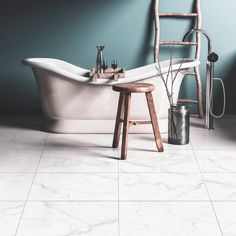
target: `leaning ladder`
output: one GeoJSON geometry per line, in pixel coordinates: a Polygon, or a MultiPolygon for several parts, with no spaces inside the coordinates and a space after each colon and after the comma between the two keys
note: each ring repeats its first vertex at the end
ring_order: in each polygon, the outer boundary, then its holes
{"type": "MultiPolygon", "coordinates": [[[[196,60],[200,60],[201,45],[201,37],[199,33],[197,34],[196,39],[197,40],[185,42],[181,41],[160,41],[160,18],[163,17],[172,17],[177,18],[175,17],[183,18],[196,19],[196,28],[201,29],[202,24],[202,20],[200,0],[194,0],[195,2],[195,6],[196,12],[190,13],[177,13],[173,12],[161,13],[159,11],[159,0],[154,0],[154,4],[155,24],[155,32],[154,61],[156,62],[158,61],[160,46],[170,45],[185,46],[194,46],[196,47],[195,58],[196,60]]],[[[196,81],[197,89],[197,99],[179,99],[178,102],[183,103],[190,103],[198,105],[198,113],[200,118],[203,118],[203,113],[202,90],[202,86],[200,76],[200,71],[199,66],[195,66],[193,72],[188,71],[184,74],[186,75],[195,77],[196,81]]]]}

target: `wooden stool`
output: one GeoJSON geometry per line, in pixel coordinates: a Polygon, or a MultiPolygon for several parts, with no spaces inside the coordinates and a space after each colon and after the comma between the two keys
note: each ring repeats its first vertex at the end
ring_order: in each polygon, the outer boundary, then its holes
{"type": "Polygon", "coordinates": [[[130,126],[135,125],[148,124],[152,124],[153,131],[157,148],[160,153],[164,151],[161,139],[155,108],[153,98],[151,92],[155,89],[154,85],[146,83],[131,83],[129,84],[125,84],[113,85],[112,89],[115,91],[120,92],[117,114],[112,147],[116,149],[119,145],[119,141],[121,132],[121,125],[123,122],[123,135],[122,140],[121,159],[125,160],[127,156],[128,136],[128,131],[130,126]],[[130,121],[130,111],[131,93],[145,93],[148,107],[150,115],[151,121],[130,121]]]}

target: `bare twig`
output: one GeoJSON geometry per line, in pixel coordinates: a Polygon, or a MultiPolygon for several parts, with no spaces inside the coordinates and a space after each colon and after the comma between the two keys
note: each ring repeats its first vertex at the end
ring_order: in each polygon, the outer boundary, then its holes
{"type": "Polygon", "coordinates": [[[164,84],[167,95],[169,102],[171,108],[172,104],[173,106],[171,98],[172,96],[169,91],[168,86],[164,77],[162,73],[161,74],[161,69],[160,71],[156,65],[156,68],[158,72],[158,74],[156,75],[160,76],[160,77],[162,80],[164,84]]]}
{"type": "Polygon", "coordinates": [[[178,74],[181,70],[182,64],[183,66],[184,58],[182,58],[180,65],[177,71],[176,72],[173,82],[174,83],[176,79],[178,74]]]}
{"type": "Polygon", "coordinates": [[[170,65],[171,77],[171,93],[172,97],[171,95],[172,106],[174,104],[173,95],[174,94],[173,89],[173,84],[174,86],[173,81],[173,72],[172,68],[173,62],[173,50],[174,46],[172,46],[170,52],[171,57],[170,61],[170,65]]]}

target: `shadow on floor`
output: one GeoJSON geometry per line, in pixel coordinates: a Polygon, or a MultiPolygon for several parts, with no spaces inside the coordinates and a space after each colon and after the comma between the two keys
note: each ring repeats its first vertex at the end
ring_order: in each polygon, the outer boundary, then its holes
{"type": "Polygon", "coordinates": [[[41,115],[21,114],[23,115],[1,115],[0,118],[0,128],[2,128],[2,130],[13,130],[17,131],[24,130],[36,130],[41,131],[44,120],[43,116],[41,115]]]}

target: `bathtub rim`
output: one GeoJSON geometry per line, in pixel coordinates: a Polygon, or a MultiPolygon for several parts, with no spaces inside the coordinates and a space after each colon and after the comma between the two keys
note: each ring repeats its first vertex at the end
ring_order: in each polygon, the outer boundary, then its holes
{"type": "MultiPolygon", "coordinates": [[[[62,60],[51,58],[27,58],[22,61],[23,65],[29,66],[33,69],[40,69],[49,71],[57,74],[67,79],[70,79],[81,83],[85,83],[93,85],[110,86],[121,83],[130,83],[143,80],[157,76],[158,76],[157,70],[154,67],[159,65],[157,63],[153,63],[136,68],[132,69],[126,71],[126,73],[134,73],[135,71],[143,69],[143,72],[121,80],[116,81],[107,79],[100,79],[96,81],[93,81],[88,77],[79,74],[89,74],[90,70],[77,66],[62,60]],[[57,62],[65,65],[62,66],[67,66],[77,70],[78,73],[73,73],[68,70],[64,69],[59,66],[51,65],[45,62],[57,62]],[[151,70],[148,71],[149,66],[151,70]]],[[[180,64],[183,60],[180,73],[184,73],[187,69],[195,67],[200,65],[200,61],[192,58],[177,58],[172,61],[173,65],[172,67],[172,71],[176,71],[179,70],[180,64]]],[[[168,73],[170,60],[165,60],[160,62],[161,70],[162,74],[168,73]]]]}

